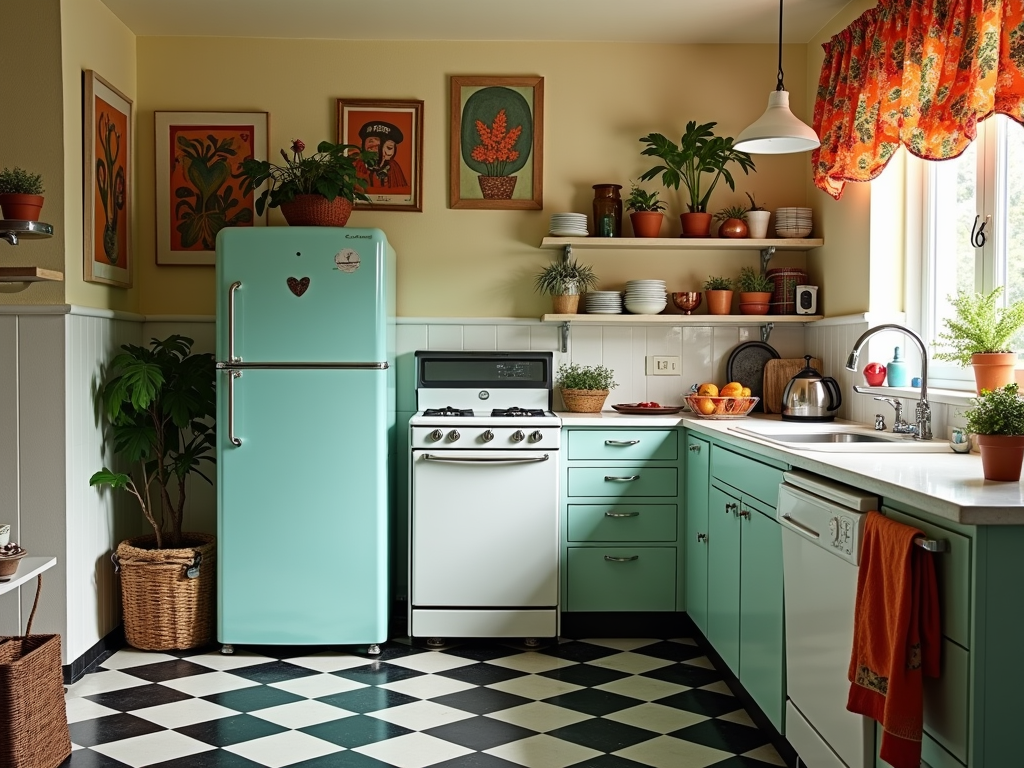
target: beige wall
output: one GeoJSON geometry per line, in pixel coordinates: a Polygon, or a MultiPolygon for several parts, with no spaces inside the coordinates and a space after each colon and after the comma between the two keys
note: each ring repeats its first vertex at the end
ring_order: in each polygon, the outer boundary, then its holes
{"type": "MultiPolygon", "coordinates": [[[[399,254],[399,314],[405,316],[536,316],[549,309],[549,300],[532,293],[532,277],[555,253],[536,249],[554,211],[591,211],[593,183],[627,183],[654,164],[640,156],[640,137],[655,130],[678,140],[688,119],[719,122],[717,131],[734,136],[762,112],[775,80],[776,46],[684,46],[619,44],[388,42],[139,37],[138,42],[136,280],[142,291],[140,311],[147,314],[208,314],[214,312],[213,269],[208,267],[156,267],[154,256],[153,110],[264,110],[270,112],[270,155],[299,137],[309,146],[336,135],[335,98],[417,98],[425,101],[424,212],[355,212],[349,225],[383,228],[399,254]],[[531,212],[448,209],[448,77],[455,74],[531,74],[545,77],[544,210],[531,212]]],[[[741,265],[758,263],[752,252],[670,252],[656,255],[613,251],[583,254],[609,288],[632,278],[664,277],[675,290],[693,289],[710,274],[737,274],[741,265]]],[[[808,155],[757,157],[758,174],[738,178],[736,193],[719,184],[711,208],[747,201],[742,191],[753,191],[767,208],[808,203],[808,155]]],[[[786,82],[797,107],[806,103],[806,46],[794,45],[785,47],[786,82]]],[[[670,218],[663,233],[678,234],[679,193],[669,192],[670,218]]],[[[803,265],[803,254],[780,254],[772,266],[803,265]]],[[[275,209],[270,224],[284,223],[275,209]]]]}

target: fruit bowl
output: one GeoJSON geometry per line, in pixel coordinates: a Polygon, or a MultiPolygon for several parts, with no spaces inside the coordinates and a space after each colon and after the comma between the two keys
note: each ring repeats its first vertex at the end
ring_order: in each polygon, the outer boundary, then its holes
{"type": "Polygon", "coordinates": [[[700,418],[713,419],[734,419],[746,417],[759,401],[759,397],[712,397],[694,394],[685,396],[686,402],[691,411],[700,418]]]}

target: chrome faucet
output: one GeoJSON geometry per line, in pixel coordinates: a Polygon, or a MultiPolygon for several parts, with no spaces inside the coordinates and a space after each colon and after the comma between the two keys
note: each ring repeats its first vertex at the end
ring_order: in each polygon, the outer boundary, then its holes
{"type": "MultiPolygon", "coordinates": [[[[915,418],[916,424],[911,427],[915,439],[926,440],[932,440],[931,415],[930,406],[927,399],[927,378],[928,356],[927,349],[921,337],[912,330],[901,325],[889,323],[877,326],[869,329],[862,334],[855,343],[846,363],[846,369],[854,372],[858,371],[858,361],[861,348],[868,338],[880,332],[889,331],[899,331],[908,336],[917,346],[921,354],[921,395],[915,411],[915,418]]],[[[854,385],[854,391],[861,393],[865,392],[862,388],[854,385]]]]}

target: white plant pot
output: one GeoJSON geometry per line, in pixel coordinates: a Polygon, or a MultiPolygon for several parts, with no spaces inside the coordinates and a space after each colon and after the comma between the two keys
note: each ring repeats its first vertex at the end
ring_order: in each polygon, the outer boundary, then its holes
{"type": "Polygon", "coordinates": [[[763,239],[767,237],[769,223],[771,211],[748,211],[746,214],[746,220],[749,231],[749,237],[753,239],[763,239]]]}

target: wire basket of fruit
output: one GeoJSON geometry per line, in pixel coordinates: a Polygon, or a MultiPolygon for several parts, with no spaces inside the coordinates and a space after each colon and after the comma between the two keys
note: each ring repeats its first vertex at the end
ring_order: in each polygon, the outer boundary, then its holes
{"type": "Polygon", "coordinates": [[[716,384],[708,383],[699,385],[695,391],[684,397],[689,408],[697,417],[712,419],[733,419],[746,417],[759,401],[759,397],[751,396],[750,389],[737,382],[731,382],[719,389],[716,384]]]}

